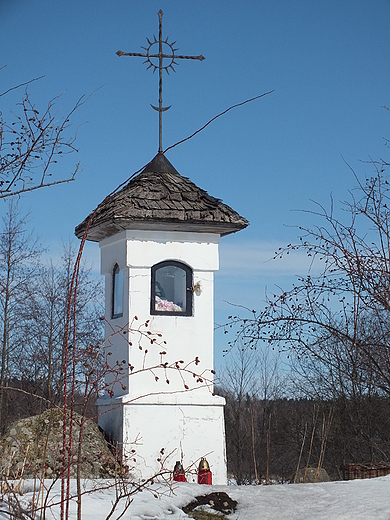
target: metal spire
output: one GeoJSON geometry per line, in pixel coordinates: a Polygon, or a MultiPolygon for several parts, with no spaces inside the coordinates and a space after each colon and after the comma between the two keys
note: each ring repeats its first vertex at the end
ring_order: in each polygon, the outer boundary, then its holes
{"type": "Polygon", "coordinates": [[[175,72],[174,66],[179,64],[175,61],[178,59],[190,59],[203,61],[205,59],[203,55],[195,56],[176,55],[175,53],[178,49],[173,47],[176,42],[168,43],[168,36],[164,41],[162,35],[162,21],[163,13],[161,8],[158,13],[159,19],[159,40],[154,36],[153,42],[147,38],[148,46],[146,47],[141,46],[147,53],[127,53],[120,50],[115,53],[119,56],[133,56],[146,58],[144,63],[148,63],[147,71],[151,67],[154,73],[158,68],[159,72],[159,103],[158,107],[151,105],[153,109],[159,112],[159,152],[163,152],[162,143],[162,113],[170,108],[171,106],[163,107],[162,98],[162,83],[163,69],[169,74],[169,69],[175,72]],[[153,46],[158,44],[158,53],[153,53],[152,50],[153,46]],[[163,53],[163,47],[164,45],[169,47],[168,53],[163,53]],[[158,60],[158,65],[152,60],[157,58],[158,60]],[[164,66],[164,60],[166,60],[164,66]]]}

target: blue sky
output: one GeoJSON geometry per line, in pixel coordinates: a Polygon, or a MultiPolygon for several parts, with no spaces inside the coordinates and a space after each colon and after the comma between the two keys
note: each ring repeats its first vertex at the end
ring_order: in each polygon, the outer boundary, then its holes
{"type": "MultiPolygon", "coordinates": [[[[73,118],[74,130],[78,125],[78,154],[59,166],[59,175],[66,175],[75,161],[80,161],[83,169],[74,183],[31,193],[21,198],[22,210],[31,210],[31,222],[55,258],[61,241],[73,236],[74,227],[111,191],[154,156],[158,147],[158,114],[149,107],[158,103],[158,76],[147,70],[141,58],[116,57],[116,51],[141,52],[147,37],[158,36],[158,9],[164,10],[163,35],[174,41],[182,54],[204,54],[205,62],[180,62],[176,74],[164,75],[163,104],[173,106],[164,116],[163,144],[165,148],[196,130],[217,113],[240,101],[274,89],[272,94],[227,114],[188,142],[167,153],[167,157],[181,174],[234,208],[251,222],[248,229],[221,240],[220,272],[216,276],[216,321],[221,323],[231,310],[225,301],[259,308],[266,292],[291,283],[291,276],[305,272],[308,264],[298,255],[287,262],[267,262],[275,249],[297,239],[296,224],[310,223],[310,215],[296,211],[313,208],[311,200],[328,206],[331,193],[335,201],[346,199],[355,182],[345,160],[362,176],[370,174],[370,166],[360,161],[389,156],[383,138],[389,138],[390,113],[381,107],[390,105],[390,0],[286,1],[146,0],[65,0],[59,3],[48,0],[0,0],[0,67],[0,91],[38,76],[46,76],[28,89],[40,109],[48,100],[63,92],[59,105],[63,113],[83,94],[95,93],[73,118]]],[[[3,114],[7,114],[18,93],[1,99],[3,114]]],[[[88,257],[98,262],[98,246],[93,244],[87,250],[88,257]]],[[[217,334],[216,347],[218,360],[224,339],[217,334]]]]}

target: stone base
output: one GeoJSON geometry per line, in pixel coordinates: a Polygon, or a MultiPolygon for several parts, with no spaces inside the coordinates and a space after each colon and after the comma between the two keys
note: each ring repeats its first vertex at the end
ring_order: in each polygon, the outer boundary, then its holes
{"type": "Polygon", "coordinates": [[[211,395],[196,402],[189,396],[173,396],[164,396],[164,401],[158,396],[149,399],[131,400],[128,395],[110,399],[100,398],[97,403],[99,411],[99,424],[118,444],[129,461],[130,472],[135,479],[147,479],[157,474],[163,468],[172,471],[177,460],[182,462],[188,482],[197,482],[197,469],[201,458],[205,457],[209,463],[215,485],[226,485],[227,481],[224,418],[223,412],[225,399],[211,395]]]}

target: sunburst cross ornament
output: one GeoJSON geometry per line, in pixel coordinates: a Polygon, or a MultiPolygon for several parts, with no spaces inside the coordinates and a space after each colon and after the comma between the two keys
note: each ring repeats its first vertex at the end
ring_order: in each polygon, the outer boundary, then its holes
{"type": "Polygon", "coordinates": [[[194,56],[178,55],[174,53],[179,49],[174,47],[177,41],[171,42],[173,43],[168,42],[168,36],[164,41],[162,34],[162,21],[163,13],[161,8],[158,13],[159,19],[159,40],[154,36],[152,41],[147,37],[148,47],[140,46],[147,52],[143,53],[129,53],[118,50],[116,54],[119,56],[133,56],[146,58],[144,62],[148,64],[147,70],[151,68],[153,69],[153,74],[158,68],[159,72],[159,103],[158,107],[151,105],[153,109],[159,112],[159,153],[163,152],[162,145],[162,113],[170,108],[172,106],[163,107],[162,96],[162,83],[163,71],[164,69],[169,76],[169,71],[170,69],[175,72],[174,65],[178,65],[177,59],[189,59],[202,61],[206,58],[202,55],[194,56]],[[153,52],[154,48],[158,43],[158,53],[153,52]],[[168,48],[166,54],[164,51],[164,47],[168,48]],[[157,58],[158,62],[155,61],[157,58]]]}

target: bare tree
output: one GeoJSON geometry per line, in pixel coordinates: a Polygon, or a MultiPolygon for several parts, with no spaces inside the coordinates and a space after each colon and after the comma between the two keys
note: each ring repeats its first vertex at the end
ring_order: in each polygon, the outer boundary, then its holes
{"type": "Polygon", "coordinates": [[[0,299],[1,353],[0,380],[0,423],[2,428],[6,402],[4,389],[8,385],[10,377],[14,375],[13,370],[15,366],[15,352],[19,345],[20,340],[21,310],[22,304],[29,292],[29,286],[32,282],[33,277],[37,275],[41,249],[34,235],[26,231],[26,217],[21,216],[16,202],[12,200],[9,204],[7,212],[3,218],[3,227],[0,237],[0,282],[1,286],[0,299]]]}
{"type": "MultiPolygon", "coordinates": [[[[74,167],[70,174],[64,178],[57,178],[54,174],[54,166],[63,156],[77,151],[75,144],[77,131],[73,134],[69,131],[71,118],[77,109],[85,103],[86,99],[83,95],[66,114],[61,116],[57,107],[57,103],[61,95],[50,100],[45,108],[39,110],[26,88],[20,102],[7,114],[0,109],[0,199],[44,187],[58,184],[74,180],[79,168],[79,162],[74,167]]],[[[36,79],[9,89],[0,94],[0,98],[4,98],[11,91],[23,87],[36,79]]]]}
{"type": "Polygon", "coordinates": [[[308,275],[290,289],[271,296],[262,312],[254,314],[244,321],[239,318],[234,319],[238,338],[250,345],[259,341],[290,351],[304,368],[306,373],[321,375],[331,394],[348,396],[365,395],[374,392],[383,395],[390,395],[390,186],[386,174],[387,164],[383,160],[379,164],[372,162],[374,174],[363,183],[355,176],[357,187],[351,193],[351,199],[343,204],[343,219],[338,218],[332,204],[329,211],[317,204],[317,210],[310,212],[311,217],[319,222],[317,226],[309,228],[299,227],[301,235],[299,242],[278,251],[274,256],[281,256],[299,250],[305,251],[322,269],[318,276],[308,275]]]}
{"type": "MultiPolygon", "coordinates": [[[[64,348],[68,301],[70,297],[70,285],[76,251],[74,246],[69,243],[63,245],[60,263],[54,265],[52,261],[46,266],[42,266],[39,274],[30,288],[30,294],[25,303],[20,325],[21,335],[20,347],[25,354],[19,357],[20,361],[19,369],[26,379],[34,383],[35,391],[40,393],[52,404],[60,405],[62,399],[64,348]]],[[[78,352],[85,352],[79,362],[87,362],[88,352],[92,355],[91,346],[100,344],[103,337],[103,324],[100,318],[103,313],[103,295],[102,282],[93,275],[91,268],[84,261],[80,270],[78,282],[78,296],[76,304],[75,313],[72,317],[76,324],[76,330],[75,341],[77,345],[78,352]]],[[[79,376],[83,380],[83,372],[79,376]]]]}
{"type": "Polygon", "coordinates": [[[264,469],[264,462],[266,457],[267,439],[269,445],[269,423],[274,401],[283,396],[285,383],[280,371],[280,357],[278,352],[270,351],[266,348],[246,348],[244,344],[238,343],[226,354],[226,365],[220,376],[218,392],[225,397],[227,402],[225,412],[228,462],[228,470],[232,473],[239,484],[248,483],[254,481],[258,483],[264,469]]]}
{"type": "Polygon", "coordinates": [[[247,483],[251,481],[254,470],[252,462],[251,446],[250,408],[253,397],[257,394],[256,381],[256,375],[257,363],[254,351],[243,349],[238,344],[235,350],[230,352],[228,361],[220,379],[218,393],[226,398],[225,416],[228,462],[229,471],[233,474],[238,484],[247,483]]]}

